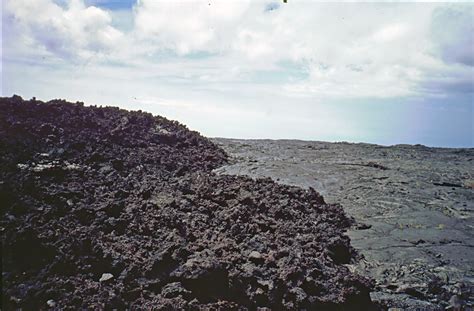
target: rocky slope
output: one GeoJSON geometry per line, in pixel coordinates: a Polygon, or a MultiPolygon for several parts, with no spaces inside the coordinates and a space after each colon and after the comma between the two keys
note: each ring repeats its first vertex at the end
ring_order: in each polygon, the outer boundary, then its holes
{"type": "Polygon", "coordinates": [[[142,112],[131,112],[114,108],[84,107],[82,103],[25,101],[15,96],[0,99],[0,183],[2,258],[2,309],[126,309],[254,309],[261,308],[284,309],[365,310],[373,308],[369,295],[372,282],[353,273],[344,265],[354,260],[355,253],[344,233],[351,223],[340,206],[326,203],[315,190],[277,184],[269,179],[253,179],[235,176],[218,176],[210,171],[226,163],[226,154],[207,139],[177,123],[142,112]]]}

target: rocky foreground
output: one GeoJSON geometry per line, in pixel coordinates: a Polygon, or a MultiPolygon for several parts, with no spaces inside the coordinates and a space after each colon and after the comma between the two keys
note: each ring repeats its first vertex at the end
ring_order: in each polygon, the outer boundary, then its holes
{"type": "Polygon", "coordinates": [[[357,257],[344,232],[352,224],[339,205],[326,203],[316,191],[276,183],[269,179],[217,175],[210,172],[227,162],[227,154],[209,140],[175,122],[143,112],[131,112],[115,108],[86,107],[82,104],[55,100],[46,103],[34,100],[25,101],[16,96],[0,99],[0,183],[2,258],[2,309],[134,309],[266,309],[369,310],[374,308],[369,295],[372,285],[371,281],[350,271],[347,265],[357,257]]]}

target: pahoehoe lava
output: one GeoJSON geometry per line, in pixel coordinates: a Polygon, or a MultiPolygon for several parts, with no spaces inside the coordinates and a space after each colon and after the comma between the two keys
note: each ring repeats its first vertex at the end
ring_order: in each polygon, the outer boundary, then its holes
{"type": "Polygon", "coordinates": [[[215,175],[212,170],[226,163],[226,153],[208,140],[174,121],[139,111],[132,112],[112,107],[97,107],[57,100],[43,102],[35,100],[25,101],[17,96],[0,99],[0,183],[2,258],[2,309],[114,309],[259,309],[369,310],[372,306],[369,295],[373,281],[350,272],[344,264],[356,259],[357,255],[344,232],[351,223],[339,205],[326,203],[316,191],[278,184],[269,179],[252,179],[247,177],[215,175]]]}

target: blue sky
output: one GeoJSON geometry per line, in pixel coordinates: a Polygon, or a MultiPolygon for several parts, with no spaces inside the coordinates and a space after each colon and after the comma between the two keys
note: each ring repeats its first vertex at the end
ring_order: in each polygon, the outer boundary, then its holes
{"type": "Polygon", "coordinates": [[[127,10],[131,10],[136,3],[136,1],[134,0],[88,0],[84,1],[86,6],[94,6],[110,10],[120,10],[124,9],[127,10]]]}
{"type": "Polygon", "coordinates": [[[322,3],[315,1],[289,1],[285,4],[276,0],[239,1],[85,0],[5,0],[2,9],[2,96],[18,94],[26,98],[35,97],[45,100],[59,98],[99,105],[114,105],[130,109],[140,109],[175,119],[208,136],[251,138],[289,138],[313,140],[368,142],[388,145],[404,143],[451,147],[473,147],[474,93],[474,5],[466,3],[322,3]]]}

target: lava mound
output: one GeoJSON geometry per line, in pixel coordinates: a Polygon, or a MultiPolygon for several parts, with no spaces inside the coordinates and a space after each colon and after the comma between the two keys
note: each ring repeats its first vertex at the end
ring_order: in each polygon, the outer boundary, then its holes
{"type": "Polygon", "coordinates": [[[0,183],[2,258],[2,309],[134,309],[243,310],[248,309],[369,310],[371,282],[350,272],[343,264],[353,260],[355,253],[343,231],[351,224],[340,206],[326,204],[318,192],[276,184],[272,180],[230,176],[216,176],[211,170],[227,162],[226,154],[207,139],[175,122],[143,112],[132,112],[110,107],[84,107],[82,103],[68,103],[59,99],[44,103],[36,100],[25,101],[15,96],[0,99],[0,183]]]}

